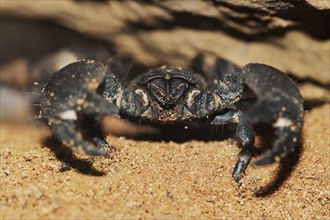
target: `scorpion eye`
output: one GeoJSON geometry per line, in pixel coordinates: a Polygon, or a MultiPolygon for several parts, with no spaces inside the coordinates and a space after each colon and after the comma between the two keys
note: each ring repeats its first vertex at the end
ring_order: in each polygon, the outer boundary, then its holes
{"type": "Polygon", "coordinates": [[[189,84],[186,80],[177,78],[173,78],[175,79],[171,79],[169,83],[170,87],[169,91],[170,93],[170,102],[173,103],[180,99],[184,94],[187,90],[189,86],[189,84]]]}
{"type": "Polygon", "coordinates": [[[163,103],[166,101],[167,91],[166,91],[167,89],[166,80],[161,78],[157,78],[152,80],[147,84],[147,87],[153,97],[155,97],[159,102],[163,103]]]}

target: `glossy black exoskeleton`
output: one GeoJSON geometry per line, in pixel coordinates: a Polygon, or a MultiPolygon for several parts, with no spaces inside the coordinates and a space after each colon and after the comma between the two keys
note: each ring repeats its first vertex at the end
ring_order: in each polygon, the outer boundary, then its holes
{"type": "Polygon", "coordinates": [[[210,84],[196,76],[196,72],[201,72],[201,68],[196,66],[189,70],[178,68],[163,67],[149,70],[141,75],[125,89],[113,70],[102,63],[97,61],[81,61],[70,64],[57,72],[49,81],[44,88],[40,99],[42,115],[52,129],[56,138],[60,140],[64,145],[78,149],[90,155],[102,155],[112,151],[101,133],[100,124],[100,119],[103,114],[117,115],[118,117],[148,121],[158,125],[173,124],[183,121],[192,120],[198,121],[208,119],[210,126],[230,124],[236,124],[236,136],[242,147],[233,174],[234,180],[239,181],[252,156],[251,150],[254,144],[254,136],[253,125],[257,123],[266,123],[271,125],[275,130],[277,137],[271,150],[266,152],[255,164],[260,165],[270,164],[277,160],[285,157],[294,150],[300,138],[303,125],[303,99],[296,85],[284,74],[275,68],[261,64],[249,64],[241,68],[218,58],[213,73],[214,78],[210,84]],[[240,102],[248,102],[245,98],[246,87],[253,91],[257,99],[250,106],[247,111],[240,109],[240,102]],[[86,139],[77,125],[79,120],[84,117],[91,119],[89,130],[90,139],[86,139]]]}

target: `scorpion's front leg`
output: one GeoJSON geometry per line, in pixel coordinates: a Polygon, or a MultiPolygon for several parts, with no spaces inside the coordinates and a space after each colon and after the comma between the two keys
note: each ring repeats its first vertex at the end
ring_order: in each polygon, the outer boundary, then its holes
{"type": "Polygon", "coordinates": [[[230,109],[229,111],[223,114],[216,116],[212,122],[213,125],[223,125],[233,123],[237,123],[236,132],[236,136],[242,147],[242,150],[240,151],[232,176],[237,183],[242,177],[252,157],[252,149],[255,141],[253,128],[251,124],[247,122],[242,119],[242,111],[235,109],[230,109]]]}
{"type": "MultiPolygon", "coordinates": [[[[227,111],[223,114],[216,112],[220,108],[224,108],[224,106],[221,107],[220,97],[216,94],[208,90],[204,90],[194,97],[193,101],[187,104],[188,109],[198,118],[204,118],[216,114],[216,116],[211,123],[214,125],[222,125],[234,123],[237,124],[236,133],[237,138],[242,146],[242,149],[240,153],[232,175],[235,181],[237,182],[241,179],[244,172],[252,156],[251,149],[254,143],[254,135],[253,128],[251,124],[243,120],[241,111],[231,106],[226,107],[227,111]]],[[[193,96],[195,92],[191,92],[191,96],[193,96]]]]}

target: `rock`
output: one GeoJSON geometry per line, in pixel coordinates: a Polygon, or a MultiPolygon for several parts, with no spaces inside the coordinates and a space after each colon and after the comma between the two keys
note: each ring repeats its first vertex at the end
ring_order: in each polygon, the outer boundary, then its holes
{"type": "Polygon", "coordinates": [[[2,16],[20,17],[26,19],[37,19],[50,20],[84,34],[107,42],[114,47],[118,53],[130,56],[138,62],[150,66],[164,65],[186,66],[197,53],[202,52],[227,59],[237,64],[242,65],[252,62],[265,63],[302,78],[311,78],[326,84],[330,83],[329,64],[329,23],[328,14],[330,7],[328,1],[316,1],[312,0],[298,1],[259,1],[245,0],[235,1],[223,0],[207,1],[197,0],[192,2],[176,1],[150,1],[146,2],[124,1],[62,1],[58,2],[52,1],[4,1],[1,6],[2,16]]]}

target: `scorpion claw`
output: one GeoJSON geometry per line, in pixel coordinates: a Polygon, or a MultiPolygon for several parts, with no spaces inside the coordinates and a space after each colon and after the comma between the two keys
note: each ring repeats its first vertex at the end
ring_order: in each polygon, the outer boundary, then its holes
{"type": "Polygon", "coordinates": [[[118,108],[113,104],[109,102],[96,92],[105,79],[106,68],[102,63],[95,61],[80,61],[68,65],[57,72],[49,81],[43,90],[40,100],[43,117],[47,120],[48,124],[52,129],[55,137],[61,141],[65,145],[91,155],[98,156],[107,154],[111,151],[109,146],[104,139],[98,127],[101,119],[95,116],[102,114],[118,114],[118,108]],[[88,120],[88,118],[97,118],[97,125],[80,128],[79,120],[88,120]],[[91,134],[91,141],[85,140],[83,133],[87,129],[91,134]]]}
{"type": "Polygon", "coordinates": [[[244,114],[244,120],[254,124],[259,123],[264,123],[271,124],[275,131],[277,138],[274,142],[272,149],[262,156],[263,157],[255,162],[256,165],[263,165],[270,164],[286,156],[296,148],[297,142],[300,138],[303,125],[303,99],[298,89],[291,79],[276,69],[266,65],[260,64],[249,64],[243,68],[243,76],[244,82],[248,87],[254,91],[258,98],[258,101],[244,114]]]}

